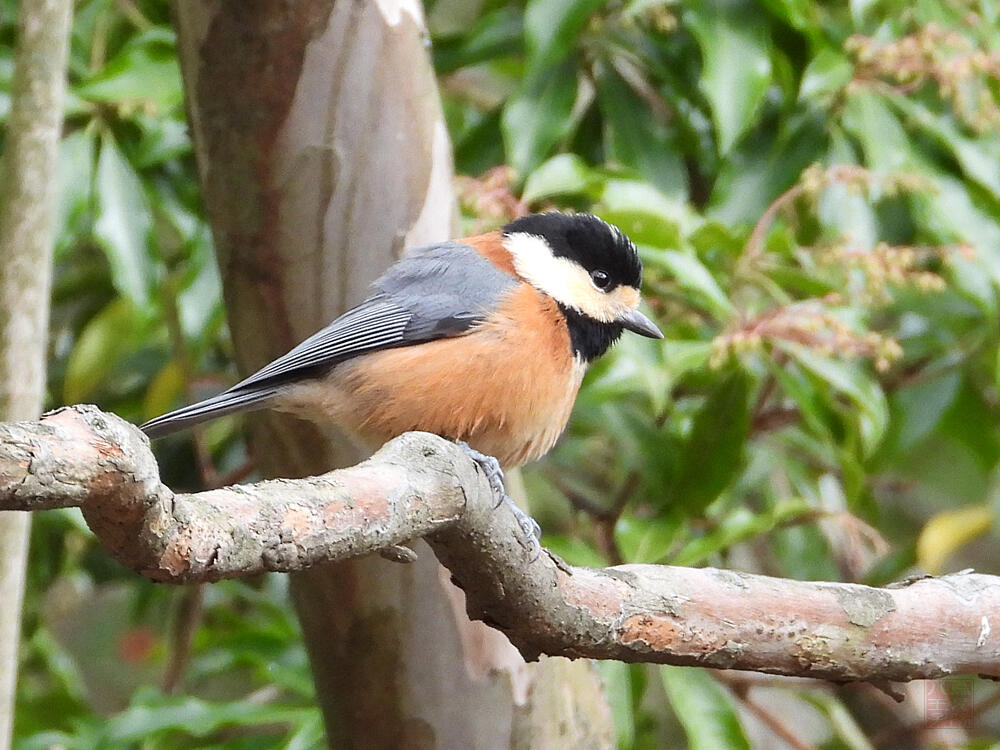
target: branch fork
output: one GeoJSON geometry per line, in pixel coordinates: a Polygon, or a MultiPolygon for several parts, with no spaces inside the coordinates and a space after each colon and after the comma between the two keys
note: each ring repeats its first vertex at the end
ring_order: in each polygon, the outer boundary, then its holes
{"type": "Polygon", "coordinates": [[[466,594],[467,614],[504,632],[528,661],[542,654],[736,669],[846,681],[906,681],[970,672],[1000,679],[1000,578],[967,572],[880,589],[853,584],[795,581],[724,570],[628,564],[602,569],[569,566],[550,553],[533,558],[516,517],[505,508],[496,508],[487,478],[459,447],[433,434],[409,433],[393,440],[362,464],[306,479],[278,479],[190,494],[174,493],[162,484],[146,437],[132,425],[91,406],[74,406],[48,413],[40,421],[0,424],[0,509],[29,511],[78,506],[97,537],[121,563],[158,582],[190,583],[253,575],[266,571],[287,572],[379,551],[423,536],[466,594]]]}

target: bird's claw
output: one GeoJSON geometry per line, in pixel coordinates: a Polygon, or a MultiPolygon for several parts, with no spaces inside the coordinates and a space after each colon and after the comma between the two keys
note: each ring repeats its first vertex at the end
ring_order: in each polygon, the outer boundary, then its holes
{"type": "Polygon", "coordinates": [[[498,460],[473,448],[463,441],[456,443],[478,464],[483,471],[497,500],[494,507],[498,507],[505,499],[509,500],[504,485],[504,474],[498,460]]]}
{"type": "Polygon", "coordinates": [[[523,539],[519,540],[524,547],[532,551],[532,555],[530,562],[537,560],[541,554],[542,548],[540,543],[541,535],[541,529],[537,521],[520,508],[510,497],[505,495],[504,499],[509,506],[523,533],[523,539]]]}
{"type": "Polygon", "coordinates": [[[537,521],[520,508],[506,492],[504,484],[504,474],[497,459],[476,450],[463,441],[457,443],[482,469],[496,498],[495,508],[505,503],[509,506],[523,533],[525,539],[520,541],[525,548],[533,551],[531,562],[537,560],[543,550],[540,544],[541,534],[541,529],[537,521]]]}

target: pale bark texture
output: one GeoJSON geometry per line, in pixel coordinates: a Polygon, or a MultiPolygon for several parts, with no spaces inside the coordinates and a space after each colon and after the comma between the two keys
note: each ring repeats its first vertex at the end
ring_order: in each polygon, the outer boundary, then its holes
{"type": "MultiPolygon", "coordinates": [[[[37,0],[21,4],[10,109],[0,167],[0,419],[11,420],[34,418],[40,413],[45,389],[45,364],[51,272],[52,226],[56,192],[55,173],[65,88],[66,62],[73,3],[69,0],[37,0]]],[[[0,749],[9,747],[11,739],[21,612],[30,520],[27,514],[0,513],[0,740],[0,749]]]]}
{"type": "MultiPolygon", "coordinates": [[[[273,480],[191,494],[175,494],[162,485],[147,441],[134,426],[90,406],[59,409],[37,422],[0,424],[0,508],[27,510],[79,506],[92,529],[118,561],[152,579],[165,582],[202,582],[274,571],[293,572],[370,553],[423,535],[467,594],[468,614],[503,632],[528,660],[548,655],[747,670],[839,681],[902,681],[968,673],[1000,678],[1000,642],[993,625],[1000,620],[1000,577],[967,573],[919,579],[880,589],[853,584],[784,580],[734,571],[650,565],[624,565],[601,569],[570,566],[547,552],[537,556],[507,507],[497,507],[484,475],[459,447],[432,434],[411,432],[390,442],[360,465],[309,478],[273,480]]],[[[546,717],[562,711],[555,702],[548,711],[533,713],[532,744],[546,744],[564,733],[546,717]]],[[[571,681],[574,665],[550,659],[544,663],[571,681]]],[[[397,680],[388,666],[368,679],[397,680]]],[[[545,691],[544,700],[556,701],[562,693],[545,691]]]]}
{"type": "MultiPolygon", "coordinates": [[[[369,283],[408,246],[449,238],[453,228],[450,143],[442,116],[419,3],[401,0],[305,0],[295,3],[249,0],[178,3],[177,14],[183,70],[206,204],[213,227],[236,350],[243,372],[253,371],[364,298],[369,283]]],[[[403,567],[375,557],[311,569],[294,577],[293,589],[333,747],[598,748],[613,745],[611,721],[596,674],[588,663],[527,665],[504,636],[466,617],[461,594],[423,545],[417,563],[403,567]]],[[[274,476],[301,476],[356,462],[360,453],[346,442],[294,420],[270,416],[258,422],[256,452],[263,466],[274,476]]]]}

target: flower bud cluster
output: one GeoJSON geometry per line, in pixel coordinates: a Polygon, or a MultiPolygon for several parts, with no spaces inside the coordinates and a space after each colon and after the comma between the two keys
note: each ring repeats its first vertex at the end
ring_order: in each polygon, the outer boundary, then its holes
{"type": "Polygon", "coordinates": [[[464,176],[457,176],[454,181],[457,197],[464,214],[474,216],[476,221],[471,233],[490,231],[530,212],[526,205],[516,197],[512,187],[517,178],[514,170],[508,166],[497,166],[478,177],[464,176]]]}
{"type": "MultiPolygon", "coordinates": [[[[997,99],[997,86],[1000,81],[1000,52],[983,48],[971,33],[967,34],[930,22],[912,33],[892,42],[882,43],[868,36],[854,35],[847,40],[846,49],[856,60],[854,86],[875,83],[887,83],[902,93],[909,94],[925,86],[934,86],[941,98],[949,102],[959,119],[978,134],[1000,127],[1000,104],[997,99]]],[[[979,20],[974,16],[966,20],[972,25],[979,20]]]]}
{"type": "Polygon", "coordinates": [[[887,371],[893,362],[902,356],[902,349],[896,340],[872,331],[857,331],[837,316],[833,306],[843,302],[839,295],[834,294],[818,300],[809,300],[771,309],[752,318],[740,321],[734,328],[717,336],[712,343],[712,353],[709,364],[717,369],[731,357],[760,351],[769,346],[782,341],[797,344],[823,357],[849,359],[870,359],[879,372],[887,371]]]}
{"type": "Polygon", "coordinates": [[[946,280],[933,268],[951,264],[956,255],[970,260],[974,252],[968,244],[933,246],[893,245],[881,241],[873,248],[859,248],[841,244],[828,247],[818,251],[817,258],[821,265],[845,271],[861,271],[850,279],[861,283],[860,301],[867,305],[882,304],[891,301],[890,287],[909,287],[925,292],[938,292],[946,289],[946,280]]]}

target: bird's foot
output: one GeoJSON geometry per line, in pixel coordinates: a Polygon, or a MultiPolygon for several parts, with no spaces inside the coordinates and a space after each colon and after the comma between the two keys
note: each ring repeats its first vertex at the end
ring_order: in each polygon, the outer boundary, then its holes
{"type": "Polygon", "coordinates": [[[522,530],[524,537],[521,541],[522,545],[534,552],[531,559],[532,563],[540,556],[542,548],[540,544],[541,534],[541,529],[539,525],[533,518],[520,508],[506,492],[504,484],[504,474],[497,459],[474,449],[462,440],[457,444],[478,464],[487,478],[497,500],[494,507],[498,507],[502,504],[507,504],[522,530]]]}
{"type": "Polygon", "coordinates": [[[505,500],[510,501],[504,486],[504,473],[497,459],[472,448],[469,444],[463,441],[456,442],[479,466],[483,471],[488,481],[496,499],[494,507],[498,507],[505,500]]]}

